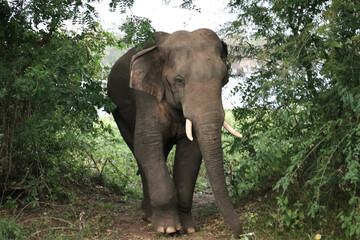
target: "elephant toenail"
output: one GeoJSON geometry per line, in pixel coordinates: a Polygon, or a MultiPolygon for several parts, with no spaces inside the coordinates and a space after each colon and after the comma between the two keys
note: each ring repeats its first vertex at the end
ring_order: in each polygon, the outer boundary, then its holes
{"type": "Polygon", "coordinates": [[[196,232],[195,228],[191,227],[190,226],[187,230],[187,233],[192,234],[190,233],[195,233],[196,232]]]}
{"type": "Polygon", "coordinates": [[[169,227],[166,229],[166,233],[171,234],[171,233],[175,233],[176,232],[175,227],[171,226],[172,227],[169,227]]]}
{"type": "Polygon", "coordinates": [[[165,232],[163,227],[159,226],[158,228],[157,226],[157,232],[162,233],[164,233],[165,232]]]}
{"type": "Polygon", "coordinates": [[[177,225],[176,230],[179,231],[183,228],[182,227],[179,223],[179,225],[177,225]]]}

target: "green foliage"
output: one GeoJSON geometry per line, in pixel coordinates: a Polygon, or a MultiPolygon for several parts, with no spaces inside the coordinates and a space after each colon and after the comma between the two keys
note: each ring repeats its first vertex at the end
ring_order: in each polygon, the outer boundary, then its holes
{"type": "Polygon", "coordinates": [[[244,140],[237,140],[229,149],[239,156],[231,160],[233,185],[232,194],[238,194],[276,183],[274,188],[283,196],[278,199],[278,223],[285,228],[300,228],[303,221],[316,221],[319,226],[326,223],[318,219],[334,211],[343,230],[335,227],[337,233],[345,230],[347,238],[360,236],[357,221],[359,211],[357,198],[359,194],[360,118],[360,40],[359,3],[355,1],[328,1],[324,0],[304,1],[234,1],[229,2],[232,9],[238,13],[238,19],[227,26],[226,33],[236,42],[231,50],[234,60],[245,58],[256,59],[259,67],[252,74],[240,77],[240,84],[233,90],[244,102],[244,107],[234,109],[234,115],[239,124],[239,129],[244,136],[244,140]]]}
{"type": "Polygon", "coordinates": [[[1,220],[0,218],[0,239],[5,240],[24,240],[28,239],[26,234],[21,226],[11,219],[6,218],[2,218],[1,220]]]}
{"type": "Polygon", "coordinates": [[[337,217],[339,220],[341,224],[341,229],[344,229],[346,232],[346,236],[352,237],[355,236],[359,236],[360,234],[360,201],[359,197],[354,196],[349,200],[348,204],[351,206],[351,210],[346,214],[345,215],[343,211],[339,213],[337,217]]]}
{"type": "Polygon", "coordinates": [[[124,43],[129,45],[132,46],[140,46],[145,41],[155,41],[153,34],[155,31],[153,27],[151,25],[151,21],[142,17],[132,16],[128,18],[127,19],[126,23],[121,26],[120,30],[124,31],[126,34],[124,38],[123,39],[124,43]]]}
{"type": "Polygon", "coordinates": [[[277,216],[275,218],[277,221],[278,226],[281,228],[285,227],[294,229],[297,228],[302,228],[303,226],[303,221],[305,217],[303,206],[302,202],[296,201],[293,206],[293,209],[288,208],[288,198],[286,197],[281,196],[277,197],[277,202],[279,207],[277,216]]]}
{"type": "MultiPolygon", "coordinates": [[[[110,153],[113,159],[102,158],[108,153],[91,151],[105,148],[105,135],[108,128],[98,118],[98,110],[104,108],[108,113],[115,107],[105,95],[106,91],[103,79],[107,79],[108,67],[103,65],[102,59],[107,46],[122,48],[127,44],[116,39],[113,34],[104,31],[97,21],[97,10],[91,5],[95,0],[84,1],[70,0],[65,2],[54,0],[49,1],[35,0],[33,1],[0,1],[1,18],[0,23],[0,172],[1,191],[0,204],[7,203],[16,208],[18,201],[23,200],[36,203],[40,198],[49,198],[53,200],[71,200],[72,196],[69,186],[78,182],[87,183],[94,175],[87,167],[87,163],[83,158],[86,152],[91,152],[103,166],[98,175],[109,172],[109,179],[115,179],[108,169],[123,164],[115,162],[120,156],[110,153]],[[65,28],[72,24],[77,31],[70,31],[65,28]]],[[[113,10],[117,8],[123,10],[133,5],[133,1],[112,0],[110,6],[113,10]]],[[[124,190],[128,181],[121,177],[114,184],[124,190]]],[[[145,29],[145,23],[136,25],[136,28],[145,29]]],[[[124,31],[131,31],[125,26],[124,31]]]]}
{"type": "MultiPolygon", "coordinates": [[[[179,8],[185,9],[198,12],[201,12],[201,9],[195,5],[193,0],[182,0],[180,3],[179,8]]],[[[164,0],[162,1],[166,4],[168,4],[173,1],[171,0],[164,0]]]]}
{"type": "Polygon", "coordinates": [[[97,122],[97,109],[109,104],[108,100],[104,98],[102,79],[100,61],[107,44],[113,42],[111,35],[105,33],[94,19],[95,13],[91,5],[77,1],[69,1],[67,5],[57,1],[26,1],[21,4],[15,1],[2,1],[0,7],[5,17],[1,19],[0,44],[0,53],[2,57],[0,63],[1,72],[0,121],[0,129],[3,135],[1,139],[0,167],[1,190],[9,191],[33,188],[32,178],[41,179],[44,188],[48,188],[46,181],[50,180],[48,170],[67,164],[68,151],[75,147],[78,140],[79,132],[92,130],[93,122],[97,122]],[[65,21],[71,21],[82,24],[82,31],[78,33],[66,31],[62,27],[65,21]]]}
{"type": "Polygon", "coordinates": [[[193,0],[183,0],[181,4],[180,3],[180,8],[191,10],[198,12],[201,12],[201,9],[196,6],[193,2],[193,0]]]}
{"type": "MultiPolygon", "coordinates": [[[[230,190],[233,196],[239,196],[250,193],[252,190],[262,188],[268,188],[274,184],[274,179],[277,179],[286,168],[286,158],[284,158],[289,152],[289,146],[291,146],[291,142],[285,140],[280,141],[273,136],[277,134],[275,129],[268,129],[271,119],[275,117],[262,111],[264,122],[259,122],[257,118],[251,119],[247,121],[241,121],[239,127],[241,132],[244,136],[253,135],[252,138],[245,137],[241,139],[234,140],[232,136],[224,141],[226,146],[224,150],[225,154],[225,167],[232,186],[230,190]]],[[[234,109],[234,115],[237,119],[241,110],[240,109],[234,109]]],[[[250,119],[252,111],[242,113],[248,115],[250,119]]]]}
{"type": "Polygon", "coordinates": [[[128,8],[132,7],[133,3],[134,5],[134,0],[111,0],[110,5],[112,11],[115,11],[117,8],[121,10],[120,11],[121,13],[125,13],[128,8]]]}
{"type": "Polygon", "coordinates": [[[88,167],[93,169],[92,173],[92,181],[105,186],[122,194],[129,193],[140,193],[140,187],[141,185],[140,176],[137,176],[138,167],[132,153],[121,136],[116,125],[112,119],[112,117],[103,117],[98,127],[99,134],[83,136],[83,141],[82,148],[77,152],[79,160],[82,159],[86,159],[86,164],[88,167]],[[101,131],[104,129],[108,130],[105,132],[101,131]]]}

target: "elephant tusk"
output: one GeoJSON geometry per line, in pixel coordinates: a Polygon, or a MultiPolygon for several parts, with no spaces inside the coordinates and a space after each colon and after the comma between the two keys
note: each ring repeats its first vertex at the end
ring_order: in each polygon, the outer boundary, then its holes
{"type": "Polygon", "coordinates": [[[187,138],[191,141],[193,141],[192,130],[192,122],[188,119],[186,119],[186,127],[185,131],[186,129],[186,134],[187,138]]]}
{"type": "Polygon", "coordinates": [[[224,120],[223,126],[233,135],[239,138],[240,138],[244,137],[231,126],[225,121],[224,120]]]}

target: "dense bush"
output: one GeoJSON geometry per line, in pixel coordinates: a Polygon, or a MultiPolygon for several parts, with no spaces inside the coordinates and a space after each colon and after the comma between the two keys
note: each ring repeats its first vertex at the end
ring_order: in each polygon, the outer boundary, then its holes
{"type": "Polygon", "coordinates": [[[234,193],[240,193],[249,189],[255,189],[277,181],[275,188],[279,193],[278,206],[282,215],[277,219],[281,227],[299,227],[304,217],[310,221],[314,218],[319,226],[327,221],[319,216],[335,217],[339,225],[339,232],[345,231],[347,237],[360,237],[359,213],[360,205],[359,197],[360,116],[360,4],[356,1],[328,1],[324,0],[304,1],[233,1],[229,4],[239,13],[238,20],[231,23],[226,30],[235,42],[232,52],[236,59],[248,58],[257,60],[258,68],[249,76],[243,76],[241,82],[234,91],[242,99],[244,106],[233,110],[241,131],[245,135],[244,140],[235,142],[231,149],[240,155],[233,164],[235,170],[232,177],[236,181],[234,193]],[[290,221],[283,221],[294,209],[305,214],[295,214],[290,221]]]}
{"type": "Polygon", "coordinates": [[[38,179],[45,190],[52,187],[46,184],[55,169],[73,167],[68,153],[77,147],[79,133],[91,129],[94,122],[97,118],[97,107],[105,106],[106,100],[102,92],[102,82],[99,73],[101,69],[100,62],[107,41],[97,41],[107,37],[94,20],[90,6],[85,6],[76,1],[70,1],[67,6],[57,1],[52,1],[45,4],[43,1],[1,1],[0,6],[2,14],[0,36],[1,73],[0,116],[1,143],[0,147],[0,190],[5,194],[18,190],[31,189],[31,191],[38,191],[33,179],[38,179]],[[83,22],[82,29],[79,33],[71,32],[61,29],[66,21],[83,22]]]}
{"type": "MultiPolygon", "coordinates": [[[[108,111],[113,107],[106,97],[103,79],[107,79],[107,70],[102,63],[105,47],[110,46],[124,47],[125,45],[111,34],[105,32],[97,22],[96,11],[91,4],[96,0],[84,1],[73,0],[67,1],[51,1],[34,0],[30,1],[0,1],[0,78],[0,189],[1,193],[0,204],[3,204],[6,197],[10,199],[27,196],[29,201],[48,196],[54,196],[54,192],[63,189],[71,179],[71,174],[76,175],[78,180],[87,179],[83,160],[78,155],[86,155],[84,144],[95,144],[94,149],[101,144],[94,142],[104,134],[107,127],[98,120],[98,110],[103,107],[108,111]],[[67,30],[70,24],[75,31],[67,30]]],[[[110,5],[113,9],[117,7],[123,9],[133,4],[133,1],[112,0],[110,5]]],[[[132,26],[123,27],[125,31],[133,32],[132,26]]],[[[151,33],[151,29],[143,32],[151,33]]],[[[107,167],[111,160],[107,160],[107,167]]]]}
{"type": "Polygon", "coordinates": [[[0,219],[0,239],[5,240],[14,240],[12,239],[20,240],[24,240],[28,239],[26,232],[24,231],[22,227],[12,220],[12,219],[11,219],[4,218],[0,219]]]}

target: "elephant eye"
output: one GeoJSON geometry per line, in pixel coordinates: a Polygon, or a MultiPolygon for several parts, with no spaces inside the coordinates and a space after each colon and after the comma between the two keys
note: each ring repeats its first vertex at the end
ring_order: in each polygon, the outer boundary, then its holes
{"type": "Polygon", "coordinates": [[[175,79],[176,82],[179,83],[183,84],[184,82],[183,78],[181,76],[177,76],[175,79]]]}

